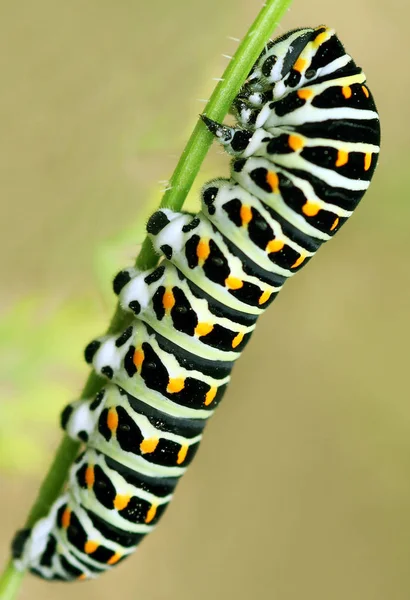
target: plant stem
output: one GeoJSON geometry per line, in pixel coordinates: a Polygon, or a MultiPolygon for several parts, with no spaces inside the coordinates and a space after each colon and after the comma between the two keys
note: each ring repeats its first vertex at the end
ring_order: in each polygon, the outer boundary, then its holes
{"type": "MultiPolygon", "coordinates": [[[[291,0],[266,0],[265,4],[239,46],[207,104],[204,113],[215,121],[222,121],[249,72],[263,49],[272,32],[291,3],[291,0]]],[[[168,189],[163,197],[159,207],[167,207],[176,211],[180,210],[212,142],[213,136],[199,119],[190,137],[171,178],[168,189]]],[[[79,451],[80,444],[64,435],[49,471],[40,488],[38,496],[27,520],[26,527],[30,527],[40,518],[46,514],[52,504],[58,496],[65,481],[70,467],[79,451]]],[[[24,573],[17,571],[11,560],[0,578],[0,600],[13,600],[18,592],[24,573]]],[[[152,268],[157,262],[158,258],[149,239],[145,238],[135,265],[142,269],[152,268]]],[[[126,327],[133,317],[123,312],[118,305],[107,333],[115,333],[126,327]]],[[[104,380],[94,373],[91,373],[82,392],[81,398],[91,397],[103,386],[104,380]]]]}

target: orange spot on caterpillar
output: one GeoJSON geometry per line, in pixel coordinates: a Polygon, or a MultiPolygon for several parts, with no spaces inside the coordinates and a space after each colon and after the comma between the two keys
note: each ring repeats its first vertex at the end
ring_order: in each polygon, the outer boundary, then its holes
{"type": "Polygon", "coordinates": [[[82,581],[87,579],[87,575],[84,573],[82,574],[78,577],[79,578],[77,579],[82,581]]]}
{"type": "Polygon", "coordinates": [[[266,176],[266,181],[271,188],[271,189],[273,193],[278,193],[279,191],[279,179],[278,175],[274,172],[268,171],[267,175],[266,176]]]}
{"type": "Polygon", "coordinates": [[[297,95],[300,99],[307,100],[311,98],[314,94],[313,91],[307,88],[303,89],[301,89],[297,91],[297,95]]]}
{"type": "Polygon", "coordinates": [[[304,145],[303,140],[300,136],[292,134],[288,136],[288,144],[291,149],[295,151],[302,149],[304,145]]]}
{"type": "Polygon", "coordinates": [[[142,366],[145,356],[144,351],[141,349],[136,349],[134,353],[133,360],[133,362],[138,371],[141,367],[142,366]]]}
{"type": "Polygon", "coordinates": [[[332,231],[338,226],[340,218],[338,216],[334,221],[330,229],[330,231],[332,231]]]}
{"type": "Polygon", "coordinates": [[[240,332],[241,333],[238,333],[232,341],[232,348],[236,348],[242,341],[244,337],[244,334],[240,332]]]}
{"type": "Polygon", "coordinates": [[[69,525],[70,526],[71,515],[71,511],[67,506],[63,513],[61,519],[61,524],[63,528],[64,529],[68,529],[69,525]]]}
{"type": "Polygon", "coordinates": [[[117,494],[114,500],[113,505],[114,503],[114,508],[119,511],[125,509],[128,504],[131,498],[129,495],[121,495],[117,494]]]}
{"type": "Polygon", "coordinates": [[[265,290],[260,297],[258,301],[258,304],[261,305],[267,302],[269,299],[272,293],[267,290],[265,290]]]}
{"type": "Polygon", "coordinates": [[[111,432],[114,434],[118,426],[118,415],[116,410],[113,406],[108,410],[107,419],[107,425],[111,432]]]}
{"type": "Polygon", "coordinates": [[[181,391],[184,387],[185,386],[185,382],[184,378],[173,378],[175,379],[170,378],[167,387],[167,392],[170,393],[177,393],[181,391]]]}
{"type": "Polygon", "coordinates": [[[313,41],[313,45],[317,48],[322,44],[327,41],[327,40],[329,37],[329,30],[327,29],[316,36],[316,37],[313,41]]]}
{"type": "Polygon", "coordinates": [[[157,506],[155,505],[151,505],[151,506],[147,512],[145,519],[145,523],[150,523],[154,518],[156,514],[157,510],[157,506]]]}
{"type": "Polygon", "coordinates": [[[94,469],[92,465],[88,465],[85,474],[85,481],[87,485],[88,488],[91,488],[93,486],[95,479],[94,469]]]}
{"type": "Polygon", "coordinates": [[[163,306],[166,311],[170,311],[173,307],[175,304],[175,298],[173,294],[172,290],[167,289],[164,293],[162,300],[163,306]]]}
{"type": "Polygon", "coordinates": [[[96,542],[91,540],[89,540],[85,543],[84,548],[84,552],[87,554],[91,554],[96,551],[99,546],[100,545],[96,542]]]}
{"type": "MultiPolygon", "coordinates": [[[[305,69],[308,63],[308,61],[307,60],[300,57],[299,57],[293,66],[293,70],[298,71],[296,72],[302,73],[305,69]]],[[[316,39],[319,37],[318,35],[316,39]]]]}
{"type": "Polygon", "coordinates": [[[207,406],[212,403],[212,402],[215,398],[217,392],[217,388],[215,387],[211,387],[209,391],[206,393],[204,403],[207,406]]]}
{"type": "Polygon", "coordinates": [[[276,240],[273,240],[269,241],[266,247],[266,252],[270,253],[275,252],[277,252],[283,249],[284,245],[285,245],[283,241],[275,239],[276,240]]]}
{"type": "Polygon", "coordinates": [[[337,159],[335,163],[336,168],[337,167],[340,167],[348,163],[348,157],[349,156],[348,152],[342,150],[338,150],[337,159]]]}
{"type": "Polygon", "coordinates": [[[243,281],[237,278],[230,276],[225,279],[225,285],[230,289],[239,289],[243,287],[243,281]]]}
{"type": "Polygon", "coordinates": [[[240,217],[242,222],[242,226],[245,227],[252,219],[252,212],[250,206],[246,205],[241,205],[240,212],[240,217]]]}
{"type": "Polygon", "coordinates": [[[370,95],[369,91],[365,85],[362,85],[362,90],[364,94],[368,99],[370,95]]]}
{"type": "Polygon", "coordinates": [[[364,170],[366,171],[370,169],[372,158],[372,154],[370,153],[365,153],[364,160],[364,170]]]}
{"type": "Polygon", "coordinates": [[[177,459],[177,463],[178,465],[183,463],[187,455],[188,450],[188,446],[186,445],[182,445],[178,453],[177,459]]]}
{"type": "Polygon", "coordinates": [[[198,337],[205,336],[210,333],[213,329],[214,328],[212,324],[207,323],[203,322],[204,323],[198,323],[198,324],[195,328],[195,333],[198,337]]]}
{"type": "Polygon", "coordinates": [[[148,438],[143,440],[140,444],[140,449],[142,453],[150,453],[154,452],[159,442],[160,441],[156,438],[148,438]]]}
{"type": "Polygon", "coordinates": [[[307,216],[311,217],[317,215],[320,209],[318,205],[313,202],[308,201],[303,205],[302,210],[302,212],[307,216]]]}
{"type": "Polygon", "coordinates": [[[199,260],[204,261],[207,259],[210,253],[210,249],[208,241],[201,239],[198,243],[196,251],[197,256],[199,260]]]}
{"type": "Polygon", "coordinates": [[[107,564],[112,565],[116,564],[122,557],[121,554],[117,553],[115,553],[111,558],[107,560],[107,564]]]}
{"type": "Polygon", "coordinates": [[[294,263],[291,267],[291,268],[295,268],[301,265],[305,259],[306,257],[302,255],[299,256],[299,257],[294,263]]]}
{"type": "Polygon", "coordinates": [[[351,90],[350,86],[343,86],[342,89],[342,93],[345,99],[347,99],[351,98],[352,94],[352,90],[351,90]]]}

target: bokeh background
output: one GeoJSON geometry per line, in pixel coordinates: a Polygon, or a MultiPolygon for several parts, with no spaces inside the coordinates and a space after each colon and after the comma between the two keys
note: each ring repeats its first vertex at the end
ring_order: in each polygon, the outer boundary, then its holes
{"type": "MultiPolygon", "coordinates": [[[[27,576],[20,598],[109,600],[113,597],[178,600],[273,598],[283,600],[386,600],[408,600],[410,593],[410,412],[408,386],[408,340],[410,336],[409,201],[410,90],[408,32],[409,7],[405,0],[346,0],[341,2],[295,0],[277,32],[298,26],[325,23],[337,29],[348,50],[365,69],[381,114],[383,135],[382,159],[370,190],[352,221],[285,289],[263,320],[236,370],[228,395],[210,425],[194,465],[185,477],[160,527],[142,545],[135,556],[95,583],[53,586],[27,576]]],[[[242,37],[261,4],[247,0],[157,0],[151,3],[139,0],[25,0],[0,6],[0,93],[1,301],[0,508],[0,557],[5,562],[12,532],[23,523],[61,436],[56,421],[63,405],[78,395],[87,375],[81,350],[91,338],[105,330],[115,305],[109,282],[119,267],[132,263],[142,237],[145,219],[156,203],[201,109],[227,61],[220,54],[233,54],[236,44],[226,36],[242,37]]],[[[227,173],[228,161],[215,146],[208,155],[197,189],[206,178],[227,173]]],[[[189,203],[197,207],[196,190],[189,203]]]]}

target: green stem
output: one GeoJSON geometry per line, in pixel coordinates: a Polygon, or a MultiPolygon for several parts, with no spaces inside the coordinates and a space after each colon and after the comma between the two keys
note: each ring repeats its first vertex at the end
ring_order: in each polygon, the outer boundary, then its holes
{"type": "MultiPolygon", "coordinates": [[[[245,79],[279,21],[290,4],[292,0],[266,0],[265,4],[242,41],[224,73],[223,77],[216,87],[204,111],[209,117],[217,121],[223,120],[245,79]]],[[[184,150],[169,183],[169,187],[163,197],[159,207],[167,207],[176,211],[180,210],[214,138],[202,122],[198,121],[184,150]]],[[[27,520],[26,527],[30,527],[40,518],[46,514],[52,504],[58,496],[65,481],[70,467],[78,453],[81,444],[64,436],[49,470],[40,488],[38,496],[27,520]]],[[[11,560],[0,578],[0,600],[13,600],[16,596],[24,574],[16,570],[11,560]]],[[[144,269],[154,267],[158,259],[149,239],[145,238],[135,266],[144,269]]],[[[118,307],[107,332],[114,333],[126,327],[132,318],[118,307]]],[[[85,398],[94,395],[103,385],[103,380],[92,372],[86,383],[81,397],[85,398]]]]}

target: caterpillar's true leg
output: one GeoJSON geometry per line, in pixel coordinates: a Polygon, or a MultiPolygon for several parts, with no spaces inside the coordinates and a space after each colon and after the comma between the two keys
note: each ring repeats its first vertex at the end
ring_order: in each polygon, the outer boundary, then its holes
{"type": "Polygon", "coordinates": [[[242,156],[248,147],[255,132],[249,130],[228,126],[224,124],[221,124],[209,118],[205,115],[201,115],[201,118],[208,129],[225,148],[230,154],[237,156],[242,156]]]}
{"type": "Polygon", "coordinates": [[[226,151],[238,158],[246,158],[250,156],[258,155],[262,149],[266,148],[266,142],[270,140],[273,136],[261,128],[254,130],[241,127],[231,127],[217,122],[204,115],[200,116],[210,132],[214,135],[218,142],[224,146],[226,151]]]}

